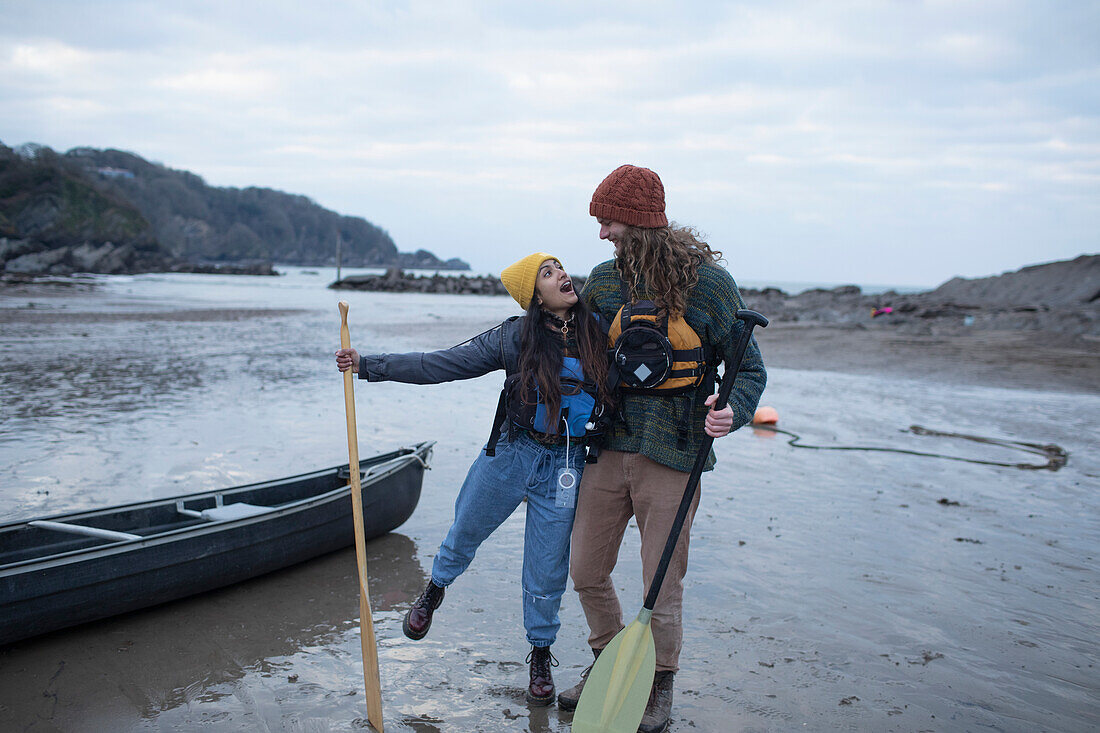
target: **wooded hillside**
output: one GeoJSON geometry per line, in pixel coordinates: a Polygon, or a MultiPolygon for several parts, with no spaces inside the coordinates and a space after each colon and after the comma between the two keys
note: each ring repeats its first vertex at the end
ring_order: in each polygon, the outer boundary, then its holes
{"type": "Polygon", "coordinates": [[[76,148],[61,155],[46,147],[29,144],[14,150],[0,144],[0,236],[22,242],[2,249],[38,252],[65,247],[127,246],[170,260],[190,262],[272,262],[303,265],[322,265],[335,263],[337,237],[342,239],[342,261],[344,265],[469,269],[467,264],[457,259],[443,262],[430,252],[401,253],[386,231],[363,218],[343,216],[318,205],[306,197],[265,188],[222,188],[209,186],[197,175],[156,164],[126,151],[76,148]]]}

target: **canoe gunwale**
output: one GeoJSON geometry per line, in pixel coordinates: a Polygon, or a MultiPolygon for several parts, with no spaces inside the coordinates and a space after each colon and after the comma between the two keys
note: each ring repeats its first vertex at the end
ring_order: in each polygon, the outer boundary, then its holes
{"type": "MultiPolygon", "coordinates": [[[[31,520],[68,521],[75,522],[125,511],[134,511],[166,505],[181,501],[195,501],[203,499],[212,499],[218,495],[228,497],[240,492],[260,490],[280,486],[289,483],[313,479],[335,474],[348,468],[347,463],[301,474],[232,487],[146,500],[126,504],[114,505],[106,508],[31,517],[26,519],[0,523],[0,532],[24,526],[31,520]]],[[[436,441],[426,441],[383,454],[373,455],[360,461],[361,468],[378,464],[391,459],[419,454],[429,454],[436,441]]]]}
{"type": "MultiPolygon", "coordinates": [[[[347,496],[350,490],[349,483],[327,491],[273,507],[263,513],[241,518],[217,520],[197,520],[194,524],[133,539],[115,541],[96,546],[86,547],[0,565],[0,579],[36,570],[45,570],[72,562],[103,557],[208,534],[252,525],[307,511],[347,496]]],[[[254,483],[226,489],[195,493],[116,506],[105,509],[32,518],[0,525],[0,531],[16,531],[39,518],[54,521],[65,519],[71,522],[117,513],[171,505],[181,501],[196,501],[217,496],[227,497],[237,492],[279,487],[291,482],[302,481],[336,474],[348,468],[345,464],[285,478],[254,483]]],[[[390,466],[377,473],[368,472],[362,487],[364,491],[418,461],[424,467],[435,442],[427,441],[395,451],[360,460],[360,470],[390,461],[390,466]]]]}

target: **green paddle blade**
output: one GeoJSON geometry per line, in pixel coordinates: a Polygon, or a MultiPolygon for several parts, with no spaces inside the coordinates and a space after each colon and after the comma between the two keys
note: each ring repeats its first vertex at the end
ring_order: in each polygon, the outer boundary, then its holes
{"type": "Polygon", "coordinates": [[[643,608],[636,619],[621,631],[603,650],[589,674],[575,712],[571,730],[575,733],[636,733],[650,696],[655,670],[655,651],[650,622],[652,611],[643,608]]]}

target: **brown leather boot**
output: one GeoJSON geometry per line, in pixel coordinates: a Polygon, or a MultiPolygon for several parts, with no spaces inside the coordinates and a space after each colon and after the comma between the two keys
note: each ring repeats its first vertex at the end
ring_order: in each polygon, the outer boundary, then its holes
{"type": "Polygon", "coordinates": [[[409,639],[420,640],[426,635],[430,627],[434,610],[441,604],[446,590],[429,580],[428,585],[406,614],[403,623],[403,632],[409,639]]]}
{"type": "Polygon", "coordinates": [[[648,702],[640,725],[638,729],[638,733],[663,733],[668,727],[670,720],[673,692],[673,683],[674,671],[658,671],[655,675],[650,697],[648,702]]]}
{"type": "Polygon", "coordinates": [[[579,683],[558,695],[558,702],[559,708],[568,711],[573,711],[577,707],[587,678],[591,671],[602,650],[598,649],[591,649],[594,657],[594,662],[582,671],[579,683]]]}
{"type": "Polygon", "coordinates": [[[550,647],[533,647],[526,660],[530,665],[530,682],[526,697],[527,701],[531,704],[541,706],[549,705],[554,701],[555,689],[552,677],[551,667],[559,664],[550,651],[550,647]]]}

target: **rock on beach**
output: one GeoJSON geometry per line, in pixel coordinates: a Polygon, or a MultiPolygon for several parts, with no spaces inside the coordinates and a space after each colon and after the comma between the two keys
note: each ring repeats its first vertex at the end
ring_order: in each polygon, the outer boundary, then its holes
{"type": "Polygon", "coordinates": [[[366,291],[493,295],[509,295],[498,278],[486,276],[449,276],[435,275],[427,276],[408,274],[399,268],[391,268],[383,275],[364,275],[350,276],[330,284],[329,288],[341,290],[361,290],[366,291]]]}
{"type": "Polygon", "coordinates": [[[219,274],[277,275],[271,263],[195,263],[182,261],[166,256],[158,250],[128,243],[118,244],[109,241],[98,245],[90,242],[67,246],[52,247],[42,242],[26,239],[0,238],[0,270],[8,281],[44,276],[67,276],[79,273],[120,274],[133,274],[149,272],[177,272],[219,274]]]}
{"type": "Polygon", "coordinates": [[[1031,266],[996,276],[976,279],[955,278],[929,292],[900,294],[893,291],[878,294],[864,294],[859,287],[851,285],[830,289],[813,289],[793,296],[777,288],[741,289],[747,306],[767,314],[775,322],[811,322],[858,328],[894,329],[900,333],[915,335],[948,334],[982,330],[1033,331],[1040,330],[1071,337],[1100,337],[1100,255],[1083,255],[1074,259],[1031,266]],[[891,310],[876,317],[873,313],[886,307],[891,310]]]}
{"type": "Polygon", "coordinates": [[[77,245],[51,248],[44,244],[33,240],[0,238],[0,269],[9,274],[36,275],[69,275],[79,272],[93,272],[109,274],[122,274],[167,269],[168,260],[158,251],[145,251],[129,243],[118,245],[108,241],[99,245],[88,242],[77,245]]]}

